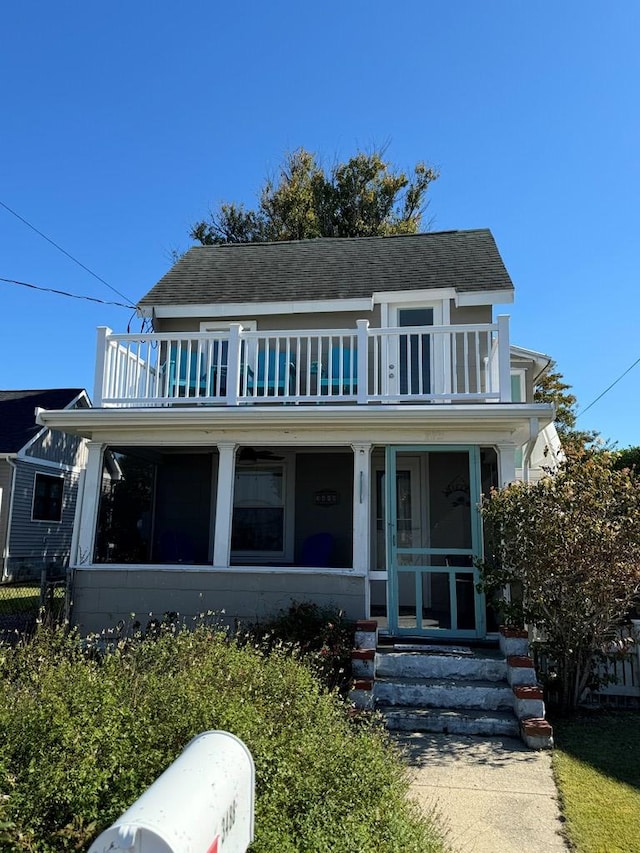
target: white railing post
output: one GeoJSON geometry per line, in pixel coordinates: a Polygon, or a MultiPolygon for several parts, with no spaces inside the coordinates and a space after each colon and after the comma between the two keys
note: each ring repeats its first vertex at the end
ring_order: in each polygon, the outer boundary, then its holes
{"type": "Polygon", "coordinates": [[[497,317],[498,333],[498,351],[499,373],[499,396],[500,402],[512,402],[511,387],[510,345],[509,338],[509,315],[500,315],[497,317]]]}
{"type": "Polygon", "coordinates": [[[368,359],[369,321],[365,319],[359,319],[357,322],[357,404],[366,404],[368,391],[368,359]]]}
{"type": "Polygon", "coordinates": [[[93,407],[102,407],[105,394],[107,377],[106,376],[107,365],[106,364],[107,342],[108,336],[112,334],[112,330],[106,326],[101,326],[97,328],[97,338],[96,357],[94,378],[93,407]]]}
{"type": "Polygon", "coordinates": [[[238,405],[238,399],[240,384],[241,361],[240,356],[242,324],[237,323],[231,323],[229,329],[228,357],[227,362],[227,405],[238,405]]]}

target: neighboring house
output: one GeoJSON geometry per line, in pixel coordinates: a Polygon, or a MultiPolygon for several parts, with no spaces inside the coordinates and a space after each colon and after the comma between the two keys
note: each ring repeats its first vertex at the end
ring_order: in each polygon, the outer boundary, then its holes
{"type": "Polygon", "coordinates": [[[497,628],[476,585],[475,561],[483,552],[482,522],[477,508],[483,490],[536,474],[530,463],[553,419],[553,406],[532,403],[535,378],[547,361],[538,353],[510,346],[508,317],[493,312],[513,300],[513,286],[490,231],[474,230],[402,236],[194,247],[139,301],[138,313],[152,323],[153,332],[121,335],[99,328],[94,408],[42,412],[40,423],[89,440],[88,462],[75,551],[74,621],[88,631],[110,626],[131,614],[225,612],[226,619],[260,619],[298,599],[339,605],[352,617],[375,617],[393,635],[482,638],[497,628]]]}
{"type": "Polygon", "coordinates": [[[42,570],[46,569],[51,574],[61,574],[69,563],[79,478],[86,461],[86,440],[41,426],[36,421],[36,408],[70,411],[89,408],[90,404],[85,391],[81,389],[52,389],[48,390],[0,390],[0,545],[2,556],[2,580],[40,579],[42,570]]]}
{"type": "MultiPolygon", "coordinates": [[[[537,481],[543,476],[556,470],[564,457],[559,436],[553,422],[541,428],[536,441],[529,444],[516,453],[516,479],[531,482],[537,481]]],[[[534,382],[546,369],[551,363],[552,359],[548,356],[538,352],[511,345],[511,372],[512,402],[523,402],[527,399],[531,399],[533,388],[527,385],[527,376],[532,377],[534,382]]]]}

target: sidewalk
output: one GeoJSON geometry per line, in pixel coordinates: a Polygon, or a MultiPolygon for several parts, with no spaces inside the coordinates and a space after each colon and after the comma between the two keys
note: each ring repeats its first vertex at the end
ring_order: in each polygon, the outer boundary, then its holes
{"type": "Polygon", "coordinates": [[[512,738],[487,739],[479,737],[396,732],[392,739],[404,749],[412,781],[411,791],[425,811],[437,810],[448,833],[447,840],[454,853],[567,853],[568,848],[561,837],[562,824],[559,812],[556,787],[552,777],[550,753],[531,751],[519,740],[512,738]]]}

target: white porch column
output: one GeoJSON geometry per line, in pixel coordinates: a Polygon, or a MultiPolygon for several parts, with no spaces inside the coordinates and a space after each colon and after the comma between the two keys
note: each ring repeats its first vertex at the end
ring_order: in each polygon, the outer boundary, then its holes
{"type": "Polygon", "coordinates": [[[78,514],[77,551],[71,555],[72,561],[77,565],[90,564],[94,562],[95,539],[102,479],[104,444],[90,441],[87,448],[87,461],[81,498],[82,504],[78,514]]]}
{"type": "MultiPolygon", "coordinates": [[[[370,564],[371,542],[371,443],[353,443],[352,447],[354,455],[353,522],[353,554],[352,559],[353,569],[369,574],[370,564]]],[[[368,601],[369,593],[367,584],[367,612],[368,614],[368,601]]]]}
{"type": "Polygon", "coordinates": [[[499,473],[499,482],[500,488],[508,485],[516,480],[516,472],[515,459],[516,447],[512,444],[499,444],[497,447],[498,451],[499,473]]]}
{"type": "Polygon", "coordinates": [[[229,567],[233,502],[236,443],[218,443],[219,458],[217,484],[216,510],[214,531],[213,565],[220,568],[229,567]]]}

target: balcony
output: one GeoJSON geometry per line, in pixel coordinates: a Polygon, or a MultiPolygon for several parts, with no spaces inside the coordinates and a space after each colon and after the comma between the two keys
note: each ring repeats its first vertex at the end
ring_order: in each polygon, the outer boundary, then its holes
{"type": "Polygon", "coordinates": [[[371,328],[366,320],[358,320],[356,328],[288,331],[245,331],[239,323],[219,332],[172,332],[141,334],[115,334],[107,327],[99,327],[94,405],[100,407],[124,407],[190,405],[233,406],[237,405],[434,403],[511,402],[509,333],[508,316],[499,316],[496,323],[392,328],[371,328]]]}

